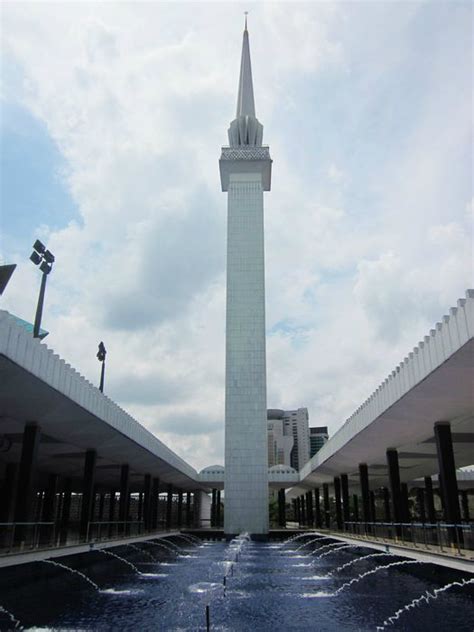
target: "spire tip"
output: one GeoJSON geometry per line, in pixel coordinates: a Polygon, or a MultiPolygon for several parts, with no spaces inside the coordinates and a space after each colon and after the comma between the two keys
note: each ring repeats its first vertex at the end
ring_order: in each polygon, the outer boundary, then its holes
{"type": "Polygon", "coordinates": [[[244,12],[245,18],[245,26],[244,30],[247,31],[247,21],[248,11],[246,11],[244,12]]]}

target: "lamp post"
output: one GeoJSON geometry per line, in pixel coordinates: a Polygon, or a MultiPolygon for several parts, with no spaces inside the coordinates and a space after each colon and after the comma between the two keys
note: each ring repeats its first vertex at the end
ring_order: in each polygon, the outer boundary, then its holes
{"type": "Polygon", "coordinates": [[[97,357],[100,362],[102,363],[99,389],[102,393],[103,392],[104,384],[105,368],[106,350],[103,342],[102,341],[99,343],[97,357]]]}
{"type": "Polygon", "coordinates": [[[41,337],[39,336],[43,307],[47,276],[51,272],[55,257],[49,250],[47,250],[40,240],[36,240],[33,246],[33,251],[30,257],[31,261],[40,268],[42,275],[40,290],[34,324],[33,337],[36,338],[41,337]]]}

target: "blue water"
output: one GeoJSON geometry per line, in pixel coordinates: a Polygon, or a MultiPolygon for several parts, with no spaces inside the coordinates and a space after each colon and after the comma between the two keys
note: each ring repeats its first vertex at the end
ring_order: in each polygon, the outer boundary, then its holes
{"type": "MultiPolygon", "coordinates": [[[[37,563],[0,571],[0,605],[9,610],[25,628],[45,628],[59,630],[155,630],[197,631],[206,629],[205,608],[210,605],[211,630],[246,631],[313,630],[333,632],[374,630],[399,609],[427,591],[431,592],[451,582],[474,577],[427,564],[416,564],[381,570],[360,580],[335,596],[330,596],[346,582],[369,570],[401,560],[395,557],[379,557],[363,560],[332,576],[327,575],[341,564],[374,552],[366,548],[344,549],[318,559],[316,555],[306,555],[329,542],[316,543],[297,552],[293,551],[301,542],[283,547],[279,543],[235,542],[215,542],[192,546],[176,540],[177,544],[185,547],[178,556],[161,548],[140,544],[143,552],[131,547],[117,547],[112,551],[132,562],[143,575],[118,559],[95,552],[57,560],[84,573],[100,587],[98,591],[78,576],[44,563],[37,563]]],[[[403,613],[387,630],[471,632],[474,621],[474,584],[462,587],[454,587],[439,595],[437,599],[403,613]]],[[[12,623],[0,612],[0,630],[12,629],[12,623]]]]}

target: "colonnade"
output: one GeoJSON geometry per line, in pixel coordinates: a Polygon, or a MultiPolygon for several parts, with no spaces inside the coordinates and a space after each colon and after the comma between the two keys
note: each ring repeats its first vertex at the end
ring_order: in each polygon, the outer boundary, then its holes
{"type": "MultiPolygon", "coordinates": [[[[376,490],[370,489],[369,465],[361,462],[358,467],[358,485],[361,495],[353,494],[350,498],[348,473],[342,473],[334,477],[332,485],[328,483],[322,484],[322,505],[321,501],[321,488],[317,487],[293,499],[293,514],[296,521],[302,525],[319,528],[335,528],[343,531],[351,521],[366,523],[369,534],[374,523],[381,522],[402,524],[411,522],[416,517],[419,522],[433,524],[437,521],[432,477],[424,476],[423,487],[412,484],[417,489],[414,511],[410,510],[408,483],[401,481],[399,460],[400,456],[398,449],[390,447],[386,451],[386,463],[389,485],[376,490]]],[[[445,421],[434,424],[434,434],[439,474],[438,478],[443,518],[446,523],[452,525],[470,521],[469,505],[467,491],[458,491],[452,436],[450,423],[445,421]]]]}
{"type": "Polygon", "coordinates": [[[55,537],[58,542],[66,542],[73,532],[82,542],[91,536],[91,526],[104,525],[101,535],[130,534],[133,524],[139,527],[134,531],[149,532],[166,529],[196,526],[199,519],[199,493],[177,489],[146,472],[140,482],[132,473],[129,464],[101,466],[117,472],[117,482],[116,486],[96,484],[97,472],[102,467],[97,465],[97,452],[94,448],[73,455],[64,453],[64,458],[82,459],[82,476],[80,480],[52,472],[46,474],[38,471],[42,448],[55,440],[45,436],[41,442],[41,427],[35,423],[26,423],[22,437],[20,462],[9,462],[5,464],[3,480],[0,484],[0,523],[4,523],[3,529],[15,524],[14,541],[18,543],[25,540],[28,524],[39,523],[53,524],[55,537]]]}

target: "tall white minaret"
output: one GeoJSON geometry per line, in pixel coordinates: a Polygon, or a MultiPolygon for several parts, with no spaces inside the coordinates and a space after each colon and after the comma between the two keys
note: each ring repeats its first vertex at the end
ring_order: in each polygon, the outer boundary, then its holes
{"type": "Polygon", "coordinates": [[[255,110],[247,22],[244,29],[236,118],[231,122],[228,134],[230,147],[223,147],[219,162],[222,190],[228,193],[226,345],[225,458],[225,496],[224,531],[228,536],[245,532],[257,536],[264,536],[268,531],[268,465],[266,379],[264,245],[263,191],[269,191],[271,184],[271,161],[268,147],[262,146],[263,127],[255,116],[255,110]]]}

